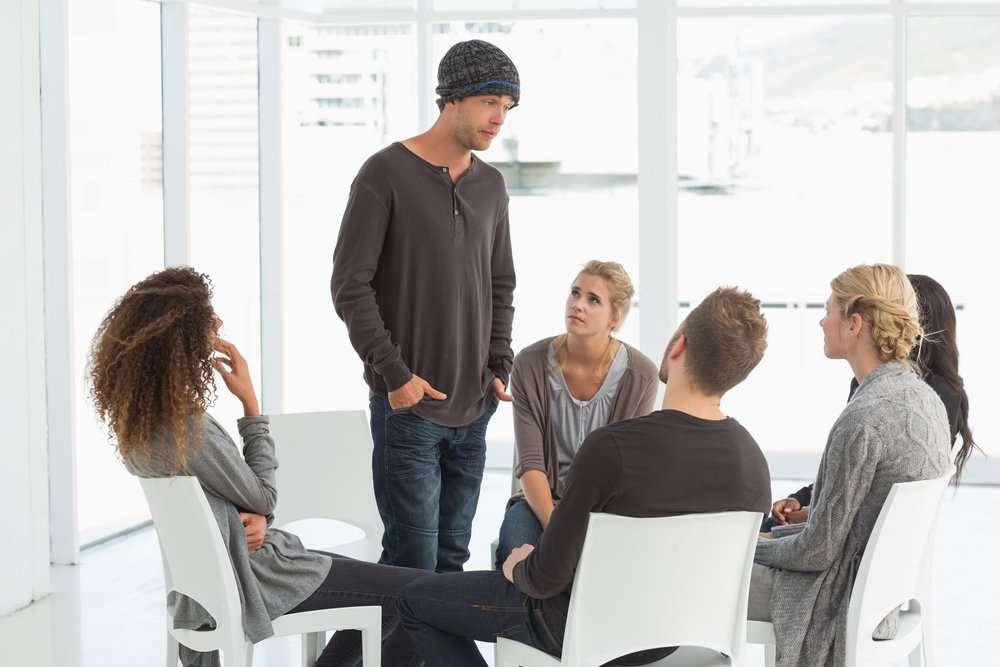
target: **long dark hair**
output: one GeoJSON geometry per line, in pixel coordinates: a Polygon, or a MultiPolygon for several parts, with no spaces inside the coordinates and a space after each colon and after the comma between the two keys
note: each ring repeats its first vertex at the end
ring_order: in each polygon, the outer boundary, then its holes
{"type": "Polygon", "coordinates": [[[969,401],[962,378],[958,371],[959,355],[956,339],[956,312],[950,296],[938,282],[926,275],[910,274],[909,278],[918,296],[924,339],[914,352],[916,360],[924,373],[934,375],[950,387],[959,396],[959,408],[957,418],[958,433],[962,436],[962,444],[955,458],[956,471],[955,480],[959,480],[963,468],[973,449],[978,447],[974,441],[968,419],[969,401]]]}

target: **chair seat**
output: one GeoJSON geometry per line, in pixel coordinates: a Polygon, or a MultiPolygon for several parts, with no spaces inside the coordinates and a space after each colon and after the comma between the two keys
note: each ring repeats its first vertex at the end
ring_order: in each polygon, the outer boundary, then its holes
{"type": "Polygon", "coordinates": [[[382,550],[381,544],[366,537],[357,540],[319,548],[318,550],[372,563],[377,563],[381,555],[382,550]]]}
{"type": "Polygon", "coordinates": [[[506,665],[515,665],[526,664],[532,667],[558,667],[562,664],[559,659],[542,651],[519,642],[498,636],[496,644],[497,667],[502,667],[506,665]]]}
{"type": "Polygon", "coordinates": [[[729,658],[715,651],[708,649],[693,647],[680,647],[675,653],[645,667],[731,667],[732,663],[729,658]]]}
{"type": "Polygon", "coordinates": [[[381,608],[377,606],[363,606],[309,611],[284,615],[272,621],[274,636],[296,635],[317,632],[321,632],[332,629],[359,629],[371,627],[380,627],[381,619],[381,608]]]}
{"type": "MultiPolygon", "coordinates": [[[[668,656],[644,667],[731,667],[731,661],[720,653],[707,649],[691,647],[681,647],[675,652],[668,656]]],[[[562,663],[559,659],[544,652],[519,642],[503,638],[497,638],[497,653],[504,656],[505,661],[497,665],[529,664],[533,667],[561,667],[562,663]]]]}

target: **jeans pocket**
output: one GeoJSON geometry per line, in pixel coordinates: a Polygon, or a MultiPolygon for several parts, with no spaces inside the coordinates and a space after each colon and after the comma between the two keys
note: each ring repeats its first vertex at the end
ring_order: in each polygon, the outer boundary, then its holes
{"type": "Polygon", "coordinates": [[[387,415],[385,423],[385,444],[386,470],[390,477],[395,479],[428,476],[439,467],[439,457],[436,434],[433,425],[406,409],[387,415]]]}

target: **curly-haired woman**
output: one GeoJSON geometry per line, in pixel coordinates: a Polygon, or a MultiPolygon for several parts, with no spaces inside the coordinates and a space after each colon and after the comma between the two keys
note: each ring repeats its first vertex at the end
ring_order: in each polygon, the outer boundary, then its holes
{"type": "MultiPolygon", "coordinates": [[[[946,409],[932,387],[922,380],[909,357],[922,333],[916,296],[910,282],[898,267],[880,264],[856,266],[833,279],[824,317],[820,323],[824,336],[824,353],[828,358],[847,360],[860,386],[831,429],[815,482],[810,512],[801,532],[776,539],[762,539],[757,547],[750,589],[749,619],[774,622],[778,667],[828,667],[845,664],[846,618],[856,569],[880,511],[894,483],[941,477],[949,469],[951,440],[946,409]]],[[[895,614],[882,621],[874,636],[888,639],[895,635],[895,614]]]]}
{"type": "MultiPolygon", "coordinates": [[[[192,475],[201,483],[230,555],[241,592],[244,626],[248,640],[255,643],[273,634],[270,621],[284,613],[361,605],[383,606],[384,662],[393,665],[417,664],[408,635],[399,628],[395,608],[396,593],[404,585],[426,572],[372,564],[306,549],[294,534],[267,527],[277,498],[275,444],[269,434],[267,417],[261,415],[247,363],[234,344],[217,337],[222,323],[211,306],[211,287],[208,277],[189,268],[169,268],[152,275],[130,288],[106,315],[95,336],[90,354],[91,393],[98,413],[110,430],[122,461],[133,474],[145,477],[192,475]],[[237,422],[243,442],[242,454],[223,427],[206,412],[214,398],[214,370],[220,374],[228,390],[242,403],[245,416],[237,422]]],[[[348,631],[335,633],[316,665],[354,665],[360,657],[360,633],[348,631]]],[[[197,603],[182,596],[171,596],[168,601],[175,626],[193,629],[211,627],[212,619],[197,603]]],[[[186,665],[217,665],[218,654],[201,654],[182,648],[181,658],[186,665]]]]}

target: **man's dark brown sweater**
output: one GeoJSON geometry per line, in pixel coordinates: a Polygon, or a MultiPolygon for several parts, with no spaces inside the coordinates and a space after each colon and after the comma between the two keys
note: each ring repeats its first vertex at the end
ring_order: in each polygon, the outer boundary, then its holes
{"type": "Polygon", "coordinates": [[[369,157],[353,182],[334,254],[331,289],[336,312],[347,325],[350,340],[365,364],[364,376],[372,392],[384,395],[406,383],[414,372],[449,397],[443,401],[423,400],[412,411],[433,423],[454,427],[466,425],[480,416],[492,394],[490,386],[495,376],[507,382],[512,364],[511,334],[515,280],[508,221],[508,198],[501,173],[472,155],[470,168],[454,184],[447,168],[430,164],[397,142],[369,157]]]}
{"type": "Polygon", "coordinates": [[[674,410],[661,410],[647,416],[616,423],[594,431],[584,442],[572,463],[565,491],[537,548],[514,568],[515,585],[541,608],[560,642],[564,633],[570,588],[583,547],[591,511],[634,517],[659,517],[686,514],[731,511],[767,512],[771,504],[770,478],[766,460],[752,436],[735,419],[705,420],[674,410]]]}

